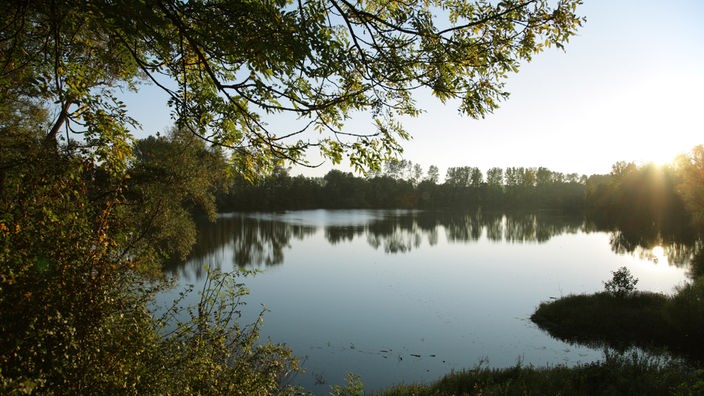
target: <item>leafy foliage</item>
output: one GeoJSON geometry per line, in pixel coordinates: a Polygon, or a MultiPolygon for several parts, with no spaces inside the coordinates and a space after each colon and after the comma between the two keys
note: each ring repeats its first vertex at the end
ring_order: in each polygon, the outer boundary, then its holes
{"type": "Polygon", "coordinates": [[[85,210],[86,198],[75,189],[82,183],[69,175],[51,181],[51,192],[39,188],[32,194],[25,194],[20,208],[12,208],[3,222],[2,289],[1,312],[2,318],[2,369],[4,392],[27,391],[66,393],[160,393],[157,389],[165,384],[166,374],[160,369],[163,345],[150,316],[144,309],[147,295],[132,290],[139,285],[134,277],[131,259],[123,259],[107,227],[111,210],[106,202],[104,211],[92,216],[85,210]],[[66,185],[65,190],[56,190],[56,184],[66,185]]]}
{"type": "Polygon", "coordinates": [[[129,153],[129,128],[137,126],[118,97],[119,89],[136,89],[144,79],[162,88],[169,96],[169,103],[180,126],[209,141],[232,149],[230,163],[249,178],[269,171],[283,159],[305,163],[306,149],[316,146],[326,158],[338,164],[346,152],[352,165],[359,169],[378,169],[382,162],[402,149],[397,141],[409,138],[397,116],[421,114],[412,97],[416,89],[427,89],[442,101],[458,99],[461,113],[480,118],[494,110],[508,94],[504,89],[505,76],[518,71],[520,64],[550,46],[563,47],[584,20],[575,15],[579,0],[560,0],[553,5],[545,1],[460,1],[408,2],[327,0],[297,1],[140,1],[129,3],[75,0],[60,3],[44,0],[23,3],[0,14],[5,31],[0,64],[5,72],[1,86],[5,93],[17,98],[31,98],[50,105],[57,118],[43,134],[47,143],[55,145],[63,127],[68,136],[81,134],[89,153],[120,172],[129,153]],[[346,119],[360,113],[371,114],[373,129],[345,130],[346,119]]]}
{"type": "MultiPolygon", "coordinates": [[[[244,395],[261,394],[293,394],[296,389],[281,386],[290,374],[298,370],[297,360],[293,358],[290,350],[280,345],[259,342],[259,331],[262,321],[263,310],[255,322],[244,325],[239,321],[248,291],[239,279],[243,274],[229,274],[210,270],[200,294],[200,300],[196,307],[187,307],[189,320],[174,324],[167,321],[160,324],[175,327],[165,338],[161,365],[165,368],[170,383],[164,385],[167,393],[244,395]]],[[[176,305],[161,318],[175,317],[180,307],[176,305]]]]}
{"type": "Polygon", "coordinates": [[[134,163],[129,169],[126,195],[129,204],[124,206],[129,228],[140,231],[130,238],[130,243],[134,246],[133,253],[143,259],[150,258],[158,263],[164,258],[179,260],[185,259],[195,242],[196,231],[192,216],[205,217],[212,221],[216,217],[215,192],[224,188],[226,177],[226,164],[222,153],[218,149],[207,148],[204,142],[185,130],[174,129],[166,136],[149,137],[136,142],[134,153],[134,163]]]}
{"type": "Polygon", "coordinates": [[[606,292],[618,297],[624,297],[634,292],[636,284],[638,283],[638,279],[635,278],[626,267],[622,267],[617,270],[612,272],[612,279],[603,283],[606,291],[606,292]]]}
{"type": "Polygon", "coordinates": [[[346,373],[346,383],[344,386],[336,385],[332,385],[330,395],[333,396],[360,396],[364,394],[364,388],[362,383],[360,377],[352,373],[346,373]]]}
{"type": "MultiPolygon", "coordinates": [[[[157,210],[142,205],[138,199],[125,194],[126,186],[151,185],[155,191],[167,192],[172,200],[165,208],[184,210],[182,198],[201,189],[212,189],[210,183],[186,188],[188,179],[156,178],[119,179],[88,159],[57,154],[52,150],[44,150],[42,141],[30,132],[14,129],[27,147],[4,147],[3,168],[0,192],[0,391],[5,394],[26,393],[57,394],[190,394],[198,392],[248,394],[279,389],[281,378],[296,367],[290,352],[279,346],[258,343],[258,327],[242,328],[232,324],[237,312],[230,310],[214,313],[213,309],[234,307],[245,293],[241,285],[222,275],[214,276],[209,293],[203,296],[201,307],[212,307],[198,312],[192,317],[190,331],[187,323],[179,325],[180,333],[164,336],[164,328],[175,324],[155,319],[148,309],[154,295],[168,285],[151,278],[160,261],[149,255],[138,255],[146,246],[167,244],[171,236],[157,233],[139,233],[140,216],[147,218],[157,210]]],[[[195,176],[202,177],[206,173],[192,168],[195,176]]],[[[175,174],[188,168],[169,169],[175,174]]],[[[167,199],[153,194],[147,199],[167,199]]],[[[143,191],[133,186],[135,193],[143,191]]]]}

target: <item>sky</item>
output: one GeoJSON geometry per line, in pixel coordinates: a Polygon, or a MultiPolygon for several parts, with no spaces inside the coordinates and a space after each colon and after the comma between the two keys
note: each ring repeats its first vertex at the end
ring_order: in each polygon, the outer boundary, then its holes
{"type": "MultiPolygon", "coordinates": [[[[403,158],[419,164],[426,170],[429,165],[439,166],[441,178],[449,166],[476,166],[484,172],[491,167],[546,167],[554,171],[589,175],[609,172],[616,161],[624,161],[664,163],[704,142],[704,23],[704,0],[586,0],[577,12],[588,20],[566,46],[565,50],[551,49],[536,56],[507,80],[507,89],[512,95],[493,113],[478,121],[458,114],[457,103],[449,102],[444,105],[431,97],[418,97],[418,103],[426,112],[419,117],[402,119],[412,140],[403,142],[403,158]]],[[[144,126],[142,134],[166,130],[172,123],[167,109],[158,104],[166,101],[165,96],[154,89],[144,89],[126,100],[132,115],[144,126]]],[[[315,169],[293,168],[291,173],[323,177],[333,166],[327,163],[315,169]]],[[[335,168],[347,171],[352,170],[343,162],[335,168]]]]}

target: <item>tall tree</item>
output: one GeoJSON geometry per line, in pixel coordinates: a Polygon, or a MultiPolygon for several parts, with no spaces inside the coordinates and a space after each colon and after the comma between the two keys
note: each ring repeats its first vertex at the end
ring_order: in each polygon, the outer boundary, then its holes
{"type": "Polygon", "coordinates": [[[437,184],[439,180],[439,171],[438,167],[434,165],[430,165],[427,172],[426,180],[433,184],[437,184]]]}
{"type": "Polygon", "coordinates": [[[553,172],[548,169],[544,167],[540,167],[535,171],[536,186],[543,187],[554,182],[555,182],[554,176],[553,172]]]}
{"type": "Polygon", "coordinates": [[[473,187],[480,187],[483,181],[483,177],[482,173],[480,169],[476,167],[472,167],[470,171],[469,181],[469,185],[473,187]]]}
{"type": "Polygon", "coordinates": [[[498,167],[491,167],[487,172],[487,184],[494,188],[500,188],[503,184],[503,169],[498,167]]]}
{"type": "Polygon", "coordinates": [[[384,164],[384,176],[399,180],[404,178],[406,172],[406,168],[409,166],[410,162],[404,159],[399,159],[394,158],[387,160],[384,164]]]}
{"type": "Polygon", "coordinates": [[[505,185],[509,187],[514,187],[519,185],[521,181],[520,170],[519,168],[514,167],[510,167],[505,169],[505,185]]]}
{"type": "Polygon", "coordinates": [[[410,180],[414,186],[418,184],[421,180],[422,174],[423,174],[423,170],[421,165],[417,163],[413,165],[413,174],[411,180],[410,180]]]}
{"type": "Polygon", "coordinates": [[[521,178],[521,182],[520,184],[524,187],[534,187],[536,183],[536,168],[519,168],[519,173],[521,178]]]}
{"type": "Polygon", "coordinates": [[[187,257],[195,241],[196,227],[191,218],[195,214],[202,214],[214,221],[216,214],[215,191],[224,185],[226,165],[222,154],[216,148],[208,148],[204,142],[185,130],[173,129],[165,136],[151,136],[136,142],[134,150],[134,160],[129,169],[129,176],[127,184],[127,198],[129,203],[124,210],[129,213],[127,218],[131,224],[124,226],[137,231],[128,240],[128,244],[135,248],[131,253],[139,257],[154,256],[169,257],[183,260],[187,257]]]}
{"type": "Polygon", "coordinates": [[[464,187],[469,185],[470,173],[471,168],[466,166],[462,167],[449,167],[446,173],[445,184],[457,187],[464,187]]]}

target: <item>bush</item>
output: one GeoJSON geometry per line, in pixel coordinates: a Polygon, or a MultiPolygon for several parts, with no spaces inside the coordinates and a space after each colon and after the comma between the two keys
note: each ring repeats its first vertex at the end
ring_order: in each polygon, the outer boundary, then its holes
{"type": "Polygon", "coordinates": [[[147,277],[151,265],[133,251],[135,238],[147,240],[131,223],[123,190],[111,182],[108,190],[101,190],[95,178],[99,173],[90,161],[53,155],[33,156],[27,151],[18,163],[23,164],[6,172],[0,181],[0,394],[225,394],[236,395],[293,393],[293,389],[281,387],[284,376],[297,369],[296,361],[285,347],[259,343],[259,321],[249,325],[238,323],[239,307],[246,290],[234,274],[211,274],[198,306],[192,309],[190,319],[178,324],[156,318],[148,310],[155,294],[165,287],[161,281],[147,277]],[[164,328],[176,329],[166,336],[164,328]]]}
{"type": "Polygon", "coordinates": [[[604,281],[605,291],[617,297],[624,297],[634,292],[636,284],[638,283],[638,279],[634,278],[626,267],[622,267],[615,271],[612,272],[612,280],[605,282],[604,281]]]}

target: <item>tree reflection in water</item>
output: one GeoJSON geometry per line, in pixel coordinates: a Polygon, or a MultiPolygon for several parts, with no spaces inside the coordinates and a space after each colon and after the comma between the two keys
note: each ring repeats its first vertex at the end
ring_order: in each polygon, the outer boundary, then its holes
{"type": "MultiPolygon", "coordinates": [[[[504,213],[478,209],[464,212],[437,211],[377,211],[365,221],[348,224],[338,221],[333,224],[310,224],[274,214],[264,215],[237,213],[222,215],[215,224],[203,224],[199,229],[198,242],[189,261],[185,263],[174,263],[168,269],[172,275],[184,276],[187,272],[199,279],[205,274],[204,267],[220,268],[227,251],[231,250],[234,267],[254,268],[278,265],[284,263],[284,249],[291,246],[291,240],[302,240],[322,230],[325,239],[332,245],[350,242],[357,238],[364,238],[373,249],[381,249],[388,254],[400,254],[409,252],[420,247],[424,240],[431,246],[437,245],[442,233],[449,243],[471,243],[483,238],[496,242],[523,243],[545,243],[555,236],[567,233],[606,231],[584,221],[583,216],[565,214],[548,211],[504,213]]],[[[679,266],[704,261],[701,242],[697,242],[693,237],[673,236],[665,238],[660,234],[641,235],[632,231],[611,230],[610,244],[613,251],[620,254],[635,254],[643,258],[658,259],[653,253],[653,247],[659,246],[670,264],[679,266]]],[[[701,264],[691,270],[703,272],[701,264]]]]}
{"type": "MultiPolygon", "coordinates": [[[[620,254],[632,254],[640,258],[656,262],[662,259],[666,259],[668,264],[682,267],[691,264],[695,267],[704,257],[702,250],[702,242],[699,236],[688,225],[677,229],[662,230],[655,227],[639,228],[622,228],[610,227],[610,245],[613,252],[620,254]]],[[[600,231],[605,231],[601,228],[590,224],[589,228],[600,231]]]]}
{"type": "Polygon", "coordinates": [[[291,239],[302,240],[307,236],[315,234],[317,227],[284,222],[269,218],[260,218],[237,213],[220,215],[216,222],[201,224],[198,230],[198,237],[191,256],[187,262],[173,263],[166,268],[171,275],[182,277],[188,273],[192,274],[196,279],[201,279],[205,274],[205,267],[220,268],[224,260],[226,250],[232,250],[233,267],[247,268],[251,269],[263,266],[269,266],[282,264],[284,260],[284,249],[290,246],[291,239]]]}

